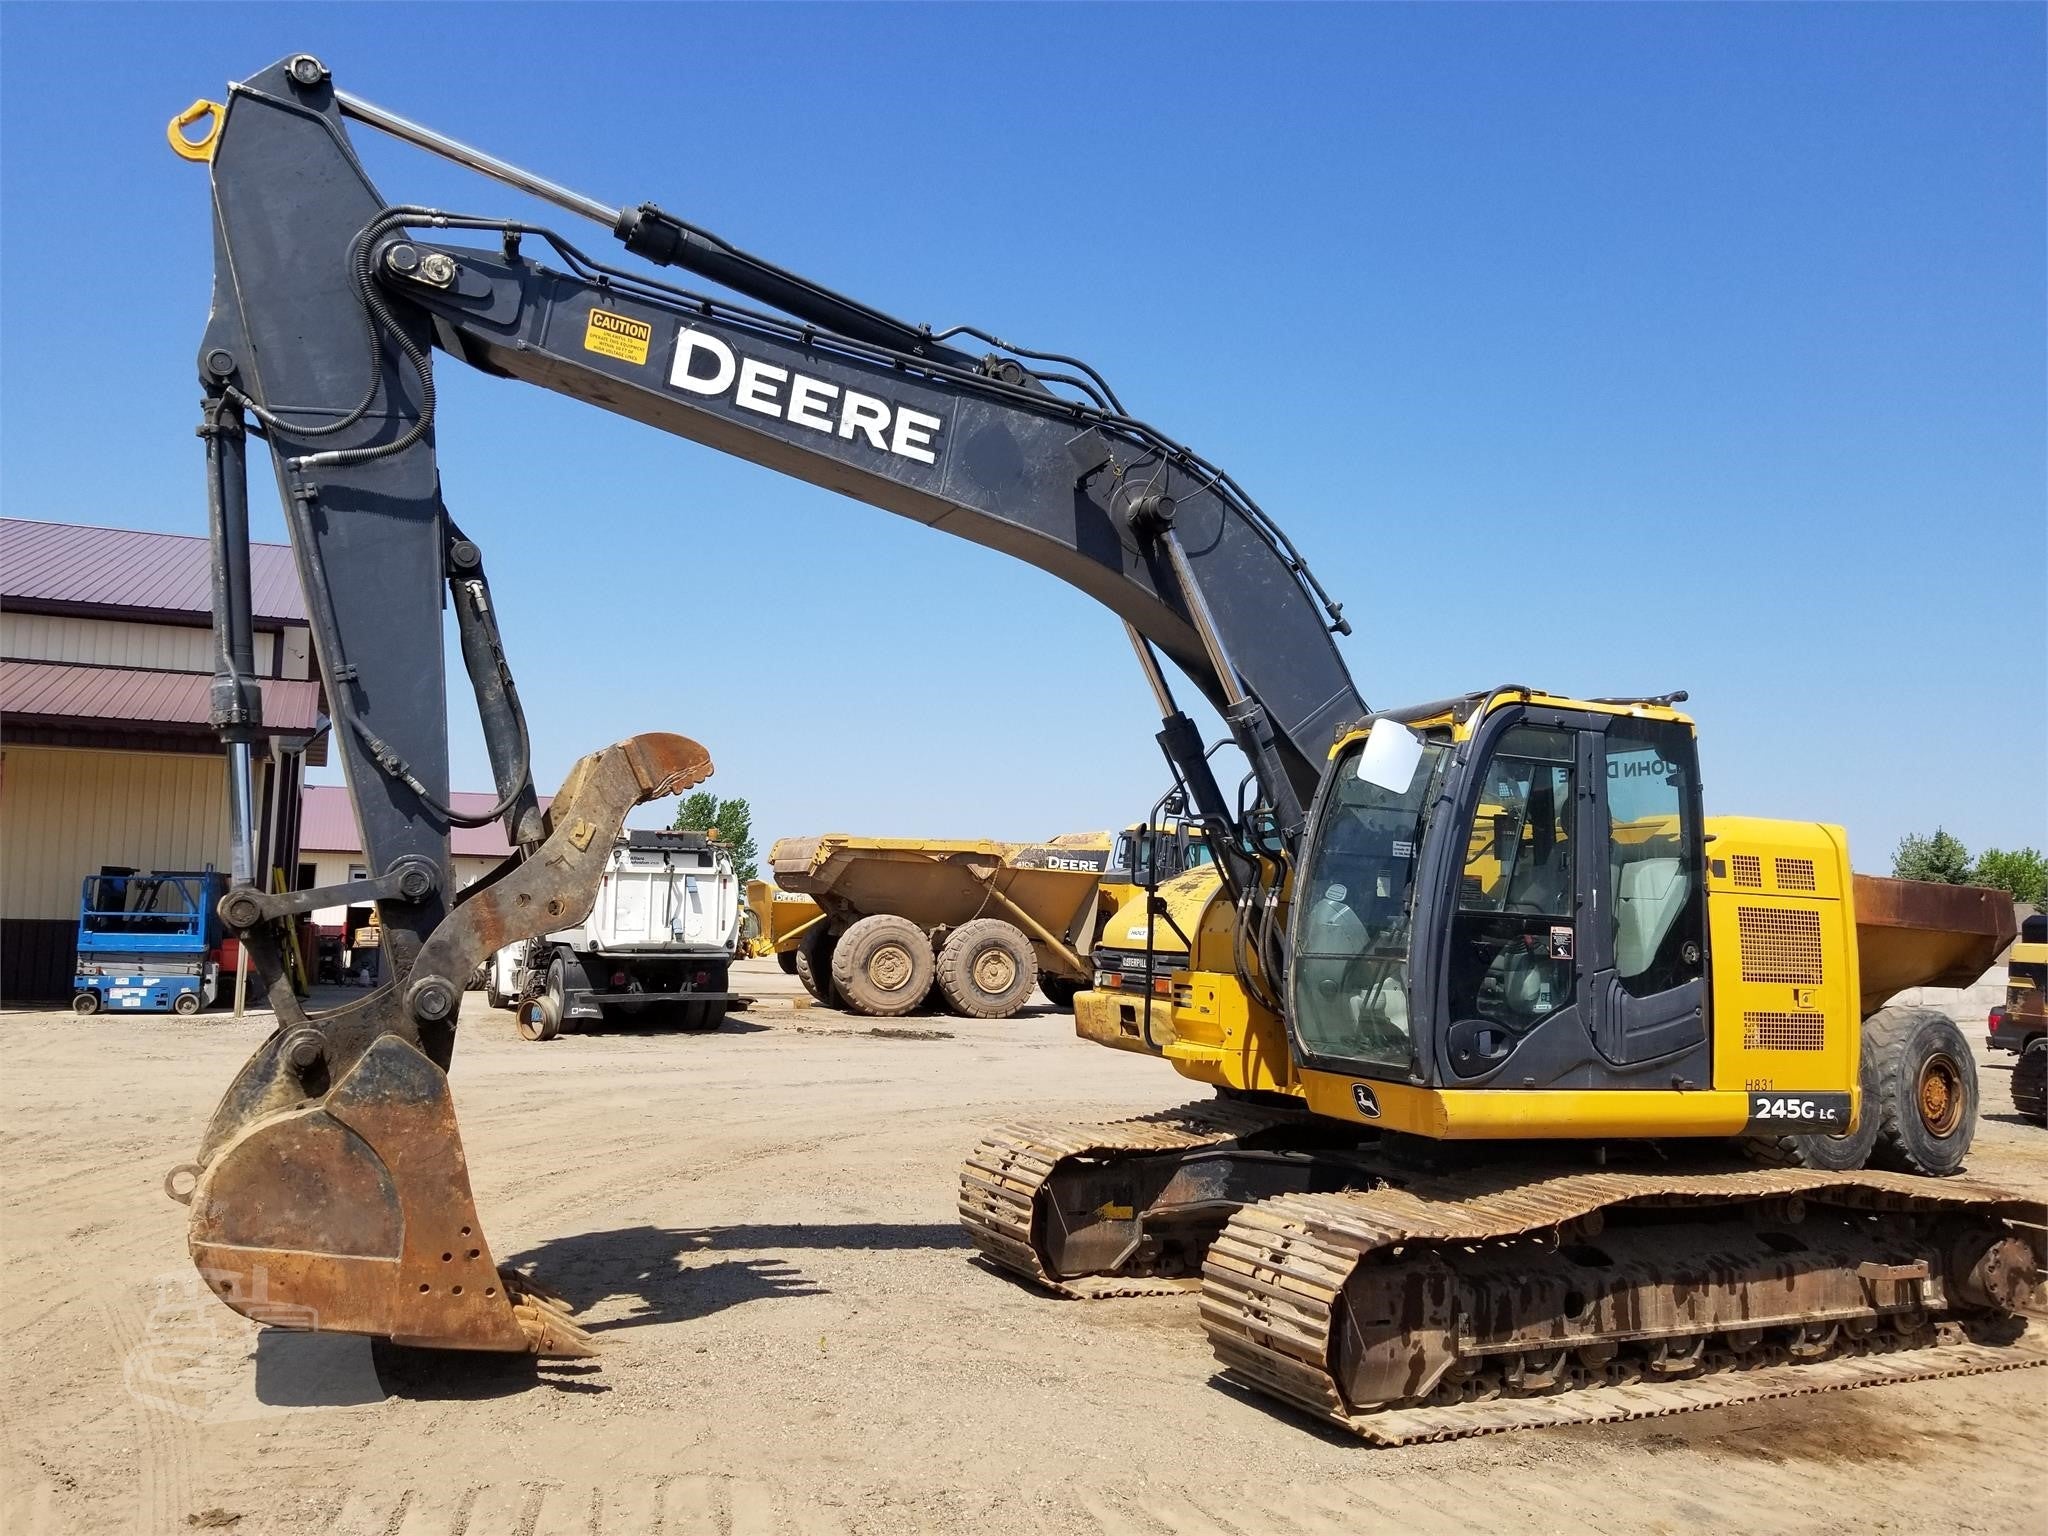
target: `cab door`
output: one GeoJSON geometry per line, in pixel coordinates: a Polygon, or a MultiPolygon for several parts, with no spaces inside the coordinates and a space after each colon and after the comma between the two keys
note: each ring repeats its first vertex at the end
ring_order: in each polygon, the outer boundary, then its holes
{"type": "MultiPolygon", "coordinates": [[[[1670,1061],[1705,1043],[1707,1034],[1704,997],[1707,960],[1703,830],[1694,733],[1686,723],[1616,715],[1605,722],[1596,787],[1596,815],[1603,851],[1601,919],[1587,924],[1582,938],[1589,966],[1587,1006],[1597,1049],[1608,1062],[1626,1068],[1670,1061]]],[[[1711,1080],[1702,1068],[1700,1085],[1711,1080]]]]}
{"type": "Polygon", "coordinates": [[[1519,1085],[1548,1086],[1592,1054],[1583,986],[1586,962],[1579,938],[1598,913],[1595,865],[1586,855],[1595,835],[1591,787],[1598,765],[1598,721],[1577,711],[1519,710],[1481,740],[1482,764],[1463,787],[1453,844],[1442,963],[1445,1058],[1453,1080],[1476,1082],[1507,1071],[1519,1085]]]}
{"type": "Polygon", "coordinates": [[[1673,1074],[1708,1083],[1704,990],[1706,969],[1702,829],[1692,729],[1682,722],[1542,706],[1507,713],[1477,741],[1479,765],[1462,788],[1441,924],[1442,1061],[1448,1083],[1526,1088],[1668,1087],[1673,1074]]]}

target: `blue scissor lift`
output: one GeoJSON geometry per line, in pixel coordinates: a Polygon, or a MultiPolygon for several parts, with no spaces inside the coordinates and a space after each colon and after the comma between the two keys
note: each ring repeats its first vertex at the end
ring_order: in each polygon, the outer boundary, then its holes
{"type": "Polygon", "coordinates": [[[141,872],[109,870],[83,880],[77,943],[73,1007],[82,1016],[103,1010],[160,1011],[194,1014],[215,1000],[220,974],[220,948],[224,932],[215,907],[227,888],[226,877],[209,867],[201,871],[141,872]]]}

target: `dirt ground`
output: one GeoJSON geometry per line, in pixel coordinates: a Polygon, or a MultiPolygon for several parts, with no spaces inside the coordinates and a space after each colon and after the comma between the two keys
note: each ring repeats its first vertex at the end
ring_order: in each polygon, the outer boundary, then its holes
{"type": "MultiPolygon", "coordinates": [[[[799,1532],[1185,1533],[1402,1532],[2037,1532],[2048,1527],[2048,1370],[1867,1391],[1614,1427],[1536,1432],[1388,1452],[1356,1445],[1219,1383],[1189,1296],[1076,1303],[1036,1295],[972,1261],[952,1214],[957,1163],[985,1126],[1012,1116],[1110,1118],[1199,1096],[1159,1064],[1087,1046],[1049,1009],[998,1024],[922,1015],[901,1031],[792,1003],[793,982],[751,963],[741,984],[764,1000],[717,1035],[603,1034],[532,1046],[470,993],[453,1077],[477,1196],[495,1252],[576,1300],[605,1348],[599,1361],[546,1365],[379,1350],[356,1338],[259,1332],[196,1290],[163,1174],[190,1156],[214,1099],[268,1027],[262,1018],[77,1019],[59,1012],[0,1016],[4,1359],[0,1398],[5,1532],[520,1536],[799,1532]]],[[[2012,1117],[2006,1060],[1984,1061],[1985,1113],[1973,1173],[2029,1190],[2048,1188],[2048,1134],[2012,1117]]]]}

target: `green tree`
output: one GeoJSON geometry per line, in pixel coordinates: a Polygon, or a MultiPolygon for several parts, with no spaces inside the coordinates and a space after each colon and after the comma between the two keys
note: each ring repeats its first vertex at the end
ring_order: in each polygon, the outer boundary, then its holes
{"type": "Polygon", "coordinates": [[[1978,857],[1971,877],[1972,883],[2004,890],[2018,901],[2032,905],[2038,909],[2048,909],[2048,859],[2037,849],[2028,847],[2010,851],[1993,848],[1985,849],[1978,857]]]}
{"type": "Polygon", "coordinates": [[[1910,834],[1903,838],[1895,851],[1893,874],[1898,878],[1953,884],[1967,884],[1972,876],[1970,856],[1964,844],[1938,826],[1931,836],[1910,834]]]}
{"type": "Polygon", "coordinates": [[[737,878],[743,883],[758,877],[757,846],[751,831],[751,812],[749,802],[741,797],[722,799],[709,791],[697,790],[685,797],[678,809],[673,825],[676,829],[714,832],[719,843],[725,847],[732,861],[737,878]]]}

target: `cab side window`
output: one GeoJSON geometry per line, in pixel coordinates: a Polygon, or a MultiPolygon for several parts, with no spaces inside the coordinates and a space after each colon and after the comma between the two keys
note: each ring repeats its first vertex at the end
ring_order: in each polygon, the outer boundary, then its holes
{"type": "Polygon", "coordinates": [[[1629,995],[1644,998],[1677,987],[1697,974],[1695,959],[1700,951],[1704,915],[1698,861],[1690,851],[1700,847],[1693,788],[1689,780],[1694,755],[1688,732],[1670,723],[1631,720],[1614,724],[1607,733],[1605,756],[1611,933],[1616,975],[1629,995]]]}
{"type": "Polygon", "coordinates": [[[1569,731],[1517,725],[1501,738],[1490,761],[1467,835],[1450,951],[1449,1001],[1452,1019],[1486,1018],[1519,1033],[1573,1001],[1570,935],[1576,908],[1571,831],[1577,738],[1569,731]]]}

